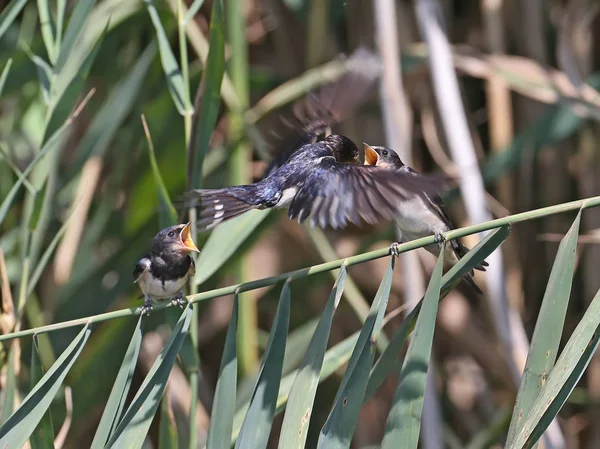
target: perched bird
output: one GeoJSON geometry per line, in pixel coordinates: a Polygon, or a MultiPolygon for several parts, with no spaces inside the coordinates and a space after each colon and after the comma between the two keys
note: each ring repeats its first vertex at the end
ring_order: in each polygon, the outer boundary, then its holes
{"type": "MultiPolygon", "coordinates": [[[[394,219],[402,235],[402,241],[410,241],[428,236],[435,235],[437,241],[442,244],[445,240],[442,234],[454,228],[440,196],[430,190],[424,190],[421,195],[416,195],[407,200],[399,199],[396,203],[396,211],[394,219]]],[[[391,149],[380,146],[370,146],[364,143],[365,155],[365,165],[378,167],[417,178],[424,177],[413,169],[403,163],[397,153],[391,149]]],[[[469,251],[458,238],[447,242],[444,264],[446,269],[452,266],[469,251]]],[[[478,292],[483,293],[473,280],[472,273],[464,278],[468,284],[478,292]]],[[[424,248],[434,255],[439,256],[441,246],[434,244],[424,248]]],[[[484,260],[476,269],[483,271],[488,264],[484,260]]]]}
{"type": "Polygon", "coordinates": [[[187,223],[168,227],[162,230],[155,236],[150,254],[139,260],[133,272],[134,283],[138,283],[145,298],[142,314],[149,314],[152,309],[152,301],[163,298],[172,298],[172,303],[182,307],[187,303],[183,294],[183,288],[189,276],[193,276],[195,272],[195,262],[189,253],[193,251],[199,252],[191,237],[190,231],[191,225],[187,223]]]}

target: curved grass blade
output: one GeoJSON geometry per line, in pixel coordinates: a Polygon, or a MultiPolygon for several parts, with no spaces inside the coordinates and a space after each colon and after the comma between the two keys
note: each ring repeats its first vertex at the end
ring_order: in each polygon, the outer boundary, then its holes
{"type": "Polygon", "coordinates": [[[445,249],[445,244],[441,249],[439,256],[422,303],[421,311],[416,322],[414,335],[409,344],[405,360],[400,374],[400,378],[388,417],[381,449],[400,448],[414,449],[418,447],[424,396],[429,362],[432,346],[441,288],[441,282],[445,249]]]}
{"type": "Polygon", "coordinates": [[[278,447],[282,449],[295,448],[303,448],[306,441],[314,400],[319,380],[334,313],[341,298],[347,274],[346,266],[342,266],[325,308],[298,370],[289,394],[288,403],[283,422],[278,447]]]}
{"type": "Polygon", "coordinates": [[[53,65],[56,61],[57,53],[57,49],[55,44],[56,28],[53,17],[50,11],[49,0],[37,0],[38,12],[40,21],[40,25],[42,37],[49,60],[53,65]]]}
{"type": "Polygon", "coordinates": [[[188,332],[192,315],[192,310],[188,304],[182,313],[170,337],[148,373],[120,423],[107,444],[105,448],[141,448],[159,404],[168,380],[169,375],[180,348],[188,332]]]}
{"type": "Polygon", "coordinates": [[[170,401],[168,387],[161,402],[161,410],[159,434],[159,442],[158,449],[177,449],[179,448],[177,431],[174,417],[170,401]]]}
{"type": "MultiPolygon", "coordinates": [[[[50,409],[48,409],[29,439],[30,443],[31,449],[39,449],[54,448],[54,434],[50,409]]],[[[32,351],[30,369],[30,390],[34,389],[36,384],[40,381],[44,373],[40,358],[40,353],[38,341],[35,335],[32,340],[32,351]]]]}
{"type": "Polygon", "coordinates": [[[238,324],[239,300],[237,293],[234,297],[233,308],[222,357],[220,369],[214,396],[214,400],[211,415],[211,424],[208,431],[207,444],[207,449],[230,449],[231,445],[231,439],[235,409],[237,378],[237,341],[236,337],[238,324]]]}
{"type": "Polygon", "coordinates": [[[5,7],[0,15],[0,39],[10,26],[19,14],[27,2],[27,0],[13,0],[5,7]]]}
{"type": "MultiPolygon", "coordinates": [[[[402,364],[403,360],[400,356],[402,347],[407,337],[412,331],[414,322],[420,311],[423,301],[420,301],[404,320],[394,335],[386,349],[377,361],[370,375],[365,398],[365,402],[373,395],[386,376],[392,371],[398,371],[402,364]]],[[[484,260],[504,242],[510,233],[510,226],[503,226],[489,233],[454,266],[442,278],[441,298],[445,297],[460,280],[463,276],[484,260]]]]}
{"type": "Polygon", "coordinates": [[[91,332],[91,325],[87,324],[61,355],[27,396],[19,407],[0,429],[0,447],[15,448],[23,446],[40,421],[50,405],[65,377],[82,350],[91,332]]]}
{"type": "Polygon", "coordinates": [[[142,331],[141,329],[142,317],[141,315],[134,329],[133,334],[114,383],[99,424],[90,448],[93,449],[102,449],[119,423],[134,373],[142,340],[142,331]]]}
{"type": "Polygon", "coordinates": [[[186,98],[186,91],[184,87],[184,83],[180,68],[174,55],[165,31],[157,11],[152,0],[144,0],[152,22],[154,26],[159,46],[159,51],[162,65],[166,78],[168,87],[176,107],[181,115],[192,114],[194,110],[186,111],[186,104],[190,104],[189,98],[186,98]]]}
{"type": "Polygon", "coordinates": [[[328,418],[320,432],[317,448],[337,449],[349,448],[364,396],[375,353],[375,347],[378,335],[380,331],[389,297],[395,261],[395,257],[390,257],[390,263],[384,275],[363,327],[360,332],[357,343],[354,349],[335,399],[333,407],[328,418]]]}
{"type": "Polygon", "coordinates": [[[177,221],[177,215],[163,180],[156,158],[153,144],[149,129],[144,116],[142,114],[142,121],[148,145],[149,155],[152,172],[156,185],[159,199],[160,209],[159,217],[160,219],[160,227],[163,228],[175,224],[177,221]]]}
{"type": "Polygon", "coordinates": [[[255,230],[259,225],[270,213],[271,209],[263,210],[251,210],[242,215],[221,224],[213,231],[206,242],[200,255],[197,261],[196,274],[194,278],[194,282],[199,285],[208,279],[227,261],[255,230]]]}
{"type": "Polygon", "coordinates": [[[2,93],[8,76],[8,74],[12,65],[12,58],[9,58],[0,76],[0,97],[2,93]]]}
{"type": "Polygon", "coordinates": [[[0,417],[0,422],[4,424],[10,417],[14,409],[15,400],[17,389],[16,366],[15,368],[16,363],[15,359],[20,353],[20,347],[19,349],[20,341],[12,343],[8,357],[6,380],[4,391],[4,401],[2,405],[2,414],[0,417]]]}
{"type": "Polygon", "coordinates": [[[251,398],[249,407],[241,427],[238,439],[236,443],[236,449],[262,449],[266,448],[276,408],[286,343],[289,322],[290,308],[290,283],[286,282],[283,286],[278,307],[263,360],[260,368],[257,382],[251,398]]]}
{"type": "MultiPolygon", "coordinates": [[[[350,359],[351,353],[356,344],[360,332],[356,332],[328,350],[325,354],[324,361],[322,365],[319,382],[324,381],[340,369],[350,359]]],[[[276,414],[282,412],[288,401],[290,391],[297,374],[297,370],[283,377],[280,384],[277,400],[277,405],[276,414]]],[[[232,444],[237,439],[245,413],[248,408],[248,403],[243,404],[245,405],[240,406],[234,417],[234,421],[232,439],[232,444]]]]}
{"type": "Polygon", "coordinates": [[[552,369],[557,356],[570,296],[575,264],[575,257],[582,211],[580,210],[570,229],[561,241],[550,275],[530,345],[529,352],[520,385],[508,433],[507,445],[511,444],[520,430],[523,420],[528,416],[533,404],[552,369]]]}
{"type": "MultiPolygon", "coordinates": [[[[201,184],[204,159],[208,151],[209,141],[216,124],[220,104],[221,86],[224,77],[225,61],[225,36],[222,0],[216,0],[213,4],[211,15],[210,30],[210,45],[203,77],[203,81],[201,84],[204,88],[199,110],[195,112],[193,123],[194,135],[191,140],[193,147],[188,154],[192,160],[188,162],[188,167],[193,171],[187,175],[191,182],[190,188],[200,188],[201,184]]],[[[188,13],[195,7],[194,3],[188,13]]]]}
{"type": "Polygon", "coordinates": [[[581,377],[600,343],[600,292],[599,290],[560,355],[548,379],[534,403],[529,414],[525,419],[512,444],[505,446],[509,449],[524,448],[530,448],[535,444],[558,413],[581,377]]]}
{"type": "Polygon", "coordinates": [[[190,6],[184,17],[184,24],[186,24],[192,20],[195,16],[204,2],[204,0],[194,0],[192,4],[190,6]]]}
{"type": "Polygon", "coordinates": [[[70,54],[92,10],[96,0],[79,0],[75,6],[64,35],[55,65],[54,70],[56,74],[61,73],[70,54]]]}

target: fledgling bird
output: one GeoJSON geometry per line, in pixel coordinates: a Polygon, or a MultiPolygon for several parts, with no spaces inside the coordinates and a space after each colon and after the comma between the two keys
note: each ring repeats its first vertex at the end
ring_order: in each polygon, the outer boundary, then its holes
{"type": "Polygon", "coordinates": [[[195,275],[195,263],[189,252],[199,252],[191,237],[191,222],[168,227],[162,230],[155,236],[150,253],[138,261],[133,272],[134,283],[138,282],[145,299],[141,314],[150,314],[153,301],[164,298],[171,298],[172,303],[183,308],[186,302],[183,292],[183,288],[188,278],[195,275]]]}
{"type": "MultiPolygon", "coordinates": [[[[402,235],[402,241],[405,242],[433,235],[440,243],[444,241],[443,233],[454,228],[440,196],[430,191],[423,191],[421,195],[416,195],[408,200],[398,199],[394,219],[402,235]]],[[[404,164],[396,152],[383,146],[370,146],[364,143],[365,155],[365,165],[379,167],[395,172],[403,173],[418,178],[423,176],[410,167],[404,164]]],[[[459,239],[454,239],[446,243],[446,248],[444,264],[446,269],[451,267],[469,251],[459,239]]],[[[479,293],[483,293],[473,280],[472,274],[465,276],[465,281],[479,293]]],[[[434,244],[425,247],[425,249],[436,256],[440,254],[440,245],[434,244]]],[[[476,269],[483,271],[488,264],[484,260],[476,269]]]]}

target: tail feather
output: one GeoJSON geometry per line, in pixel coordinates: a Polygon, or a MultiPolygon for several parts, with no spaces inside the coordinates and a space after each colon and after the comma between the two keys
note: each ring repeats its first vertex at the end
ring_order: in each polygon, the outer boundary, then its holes
{"type": "MultiPolygon", "coordinates": [[[[452,243],[452,247],[458,259],[464,257],[469,250],[459,239],[455,239],[451,241],[452,243]]],[[[486,261],[483,261],[478,265],[473,268],[480,271],[486,271],[486,267],[490,265],[486,261]]]]}
{"type": "Polygon", "coordinates": [[[255,186],[249,185],[247,186],[239,186],[220,189],[194,190],[187,194],[186,204],[189,206],[200,206],[201,210],[199,215],[198,226],[199,229],[210,229],[223,222],[236,217],[252,209],[261,206],[256,197],[252,192],[255,186]]]}
{"type": "Polygon", "coordinates": [[[475,282],[471,274],[467,274],[462,279],[463,283],[476,292],[482,296],[483,292],[480,288],[475,282]]]}

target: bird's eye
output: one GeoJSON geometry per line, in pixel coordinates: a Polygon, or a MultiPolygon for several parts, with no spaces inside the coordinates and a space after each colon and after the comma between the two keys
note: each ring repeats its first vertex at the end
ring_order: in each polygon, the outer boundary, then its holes
{"type": "Polygon", "coordinates": [[[383,150],[382,153],[383,156],[388,156],[388,152],[387,150],[383,150]]]}
{"type": "Polygon", "coordinates": [[[169,237],[171,238],[175,236],[175,233],[172,231],[171,230],[168,234],[168,238],[169,237]]]}

